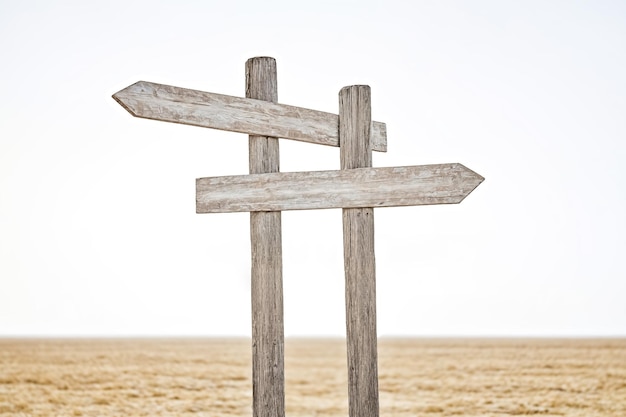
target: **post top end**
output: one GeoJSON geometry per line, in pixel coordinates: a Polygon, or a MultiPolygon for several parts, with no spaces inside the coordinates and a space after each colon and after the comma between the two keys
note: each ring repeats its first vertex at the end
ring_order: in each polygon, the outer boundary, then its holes
{"type": "Polygon", "coordinates": [[[258,57],[253,57],[248,59],[247,62],[250,62],[256,60],[270,60],[275,62],[276,60],[275,58],[267,56],[256,56],[258,57]]]}
{"type": "Polygon", "coordinates": [[[368,85],[353,85],[349,86],[346,86],[341,89],[339,93],[340,95],[346,93],[350,90],[364,90],[370,92],[371,92],[371,87],[368,85]]]}

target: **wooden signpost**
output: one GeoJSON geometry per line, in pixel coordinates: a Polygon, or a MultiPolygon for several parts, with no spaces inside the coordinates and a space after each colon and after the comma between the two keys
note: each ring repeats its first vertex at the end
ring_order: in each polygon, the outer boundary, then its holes
{"type": "Polygon", "coordinates": [[[350,417],[377,417],[379,413],[378,390],[374,239],[373,207],[385,207],[460,203],[484,178],[458,163],[448,164],[383,168],[372,168],[372,151],[387,151],[385,123],[372,122],[370,88],[362,85],[346,87],[339,92],[339,115],[331,114],[277,103],[276,63],[273,58],[262,57],[249,59],[246,64],[246,99],[140,81],[116,93],[113,98],[133,115],[138,117],[244,133],[249,135],[250,175],[204,178],[196,180],[196,213],[250,212],[252,306],[253,417],[285,417],[281,210],[342,208],[343,220],[346,314],[350,417]],[[280,173],[278,137],[340,147],[341,171],[328,171],[280,173]]]}

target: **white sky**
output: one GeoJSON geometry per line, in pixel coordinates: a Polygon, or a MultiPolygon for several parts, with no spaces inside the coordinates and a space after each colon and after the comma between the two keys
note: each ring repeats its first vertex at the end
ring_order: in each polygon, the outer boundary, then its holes
{"type": "MultiPolygon", "coordinates": [[[[247,135],[132,118],[110,95],[139,79],[235,96],[244,96],[244,62],[260,54],[277,58],[280,103],[337,113],[338,91],[349,84],[371,85],[373,119],[387,123],[389,152],[373,156],[375,167],[460,162],[487,178],[461,205],[376,209],[376,247],[379,335],[486,335],[583,336],[626,335],[626,3],[618,1],[186,1],[0,1],[0,335],[250,335],[249,214],[195,214],[195,177],[247,174],[247,135]]],[[[341,210],[283,212],[285,335],[345,335],[341,210]]],[[[281,169],[285,171],[339,169],[339,149],[282,140],[281,169]]]]}

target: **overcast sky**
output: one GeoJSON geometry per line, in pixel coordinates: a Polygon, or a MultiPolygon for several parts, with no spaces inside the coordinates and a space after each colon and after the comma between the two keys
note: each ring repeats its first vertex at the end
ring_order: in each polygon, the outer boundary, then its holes
{"type": "MultiPolygon", "coordinates": [[[[251,335],[249,214],[195,214],[195,178],[248,173],[247,135],[133,118],[110,95],[139,80],[244,97],[246,59],[256,56],[273,56],[278,63],[278,95],[280,103],[337,113],[339,89],[358,83],[372,86],[372,119],[387,123],[389,152],[374,154],[374,167],[460,162],[487,179],[460,205],[376,209],[378,335],[567,336],[626,336],[626,3],[619,1],[148,1],[1,1],[0,10],[0,335],[251,335]]],[[[341,210],[283,212],[285,331],[287,336],[345,335],[341,210]]],[[[281,171],[339,169],[339,149],[281,140],[281,171]]]]}

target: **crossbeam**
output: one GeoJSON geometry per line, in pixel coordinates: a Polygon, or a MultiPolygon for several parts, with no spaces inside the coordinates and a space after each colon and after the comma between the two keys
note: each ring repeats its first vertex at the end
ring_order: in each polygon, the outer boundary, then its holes
{"type": "MultiPolygon", "coordinates": [[[[243,98],[142,81],[139,81],[112,95],[114,99],[132,115],[137,117],[255,135],[297,140],[330,146],[339,147],[339,124],[338,115],[330,113],[250,98],[243,98]]],[[[387,147],[386,123],[372,122],[372,150],[386,153],[387,147]]]]}
{"type": "Polygon", "coordinates": [[[287,172],[250,175],[211,177],[196,179],[196,213],[210,213],[301,210],[341,208],[413,206],[418,205],[451,204],[459,203],[485,179],[473,171],[458,163],[446,164],[375,168],[363,168],[329,171],[287,172]]]}

